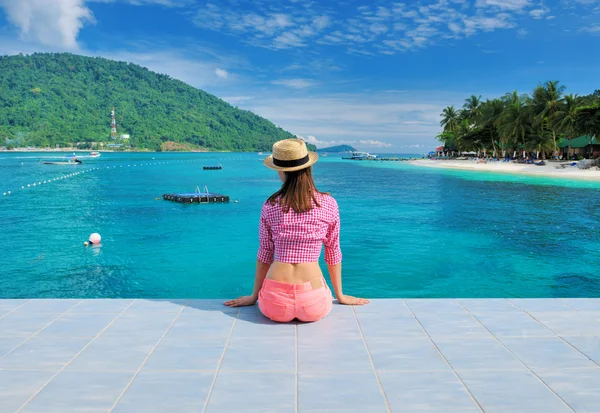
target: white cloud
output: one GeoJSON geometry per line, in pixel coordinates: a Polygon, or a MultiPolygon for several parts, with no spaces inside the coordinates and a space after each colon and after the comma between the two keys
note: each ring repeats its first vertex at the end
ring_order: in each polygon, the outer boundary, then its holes
{"type": "MultiPolygon", "coordinates": [[[[318,150],[320,150],[329,147],[341,145],[359,146],[367,149],[376,148],[390,148],[395,146],[389,143],[376,140],[369,139],[361,140],[321,140],[316,138],[315,136],[309,135],[308,136],[296,135],[296,137],[301,139],[308,143],[316,146],[318,150]]],[[[420,147],[420,145],[403,145],[403,147],[407,147],[416,148],[420,147]]]]}
{"type": "Polygon", "coordinates": [[[175,8],[180,7],[184,7],[193,4],[194,0],[84,0],[88,3],[122,3],[137,6],[150,6],[155,5],[175,8]]]}
{"type": "Polygon", "coordinates": [[[361,140],[358,142],[362,145],[370,146],[371,147],[388,148],[393,147],[393,145],[388,143],[383,142],[376,140],[372,140],[368,139],[370,140],[361,140]]]}
{"type": "Polygon", "coordinates": [[[316,85],[317,83],[313,81],[308,79],[303,79],[298,78],[294,79],[282,79],[273,81],[270,83],[277,85],[281,85],[292,88],[297,89],[304,89],[316,85]]]}
{"type": "Polygon", "coordinates": [[[583,32],[595,34],[600,34],[600,24],[591,24],[593,25],[586,26],[579,29],[580,32],[583,32]]]}
{"type": "Polygon", "coordinates": [[[329,26],[330,22],[330,20],[328,16],[317,16],[313,18],[313,26],[318,30],[322,30],[328,26],[329,26]]]}
{"type": "Polygon", "coordinates": [[[479,33],[518,28],[517,22],[524,17],[539,18],[545,17],[550,10],[542,4],[537,4],[529,0],[428,0],[426,6],[421,2],[415,2],[363,5],[356,8],[346,8],[336,13],[322,2],[306,1],[284,4],[262,1],[255,2],[251,12],[243,8],[237,0],[222,0],[218,5],[210,3],[201,6],[194,19],[195,24],[202,28],[237,37],[242,41],[252,45],[276,50],[302,48],[312,45],[326,45],[345,48],[348,53],[359,55],[390,54],[428,47],[437,44],[442,44],[449,39],[459,39],[479,33]]]}
{"type": "Polygon", "coordinates": [[[531,0],[476,0],[476,6],[481,8],[486,7],[492,7],[500,9],[516,11],[520,11],[531,5],[531,0]]]}
{"type": "Polygon", "coordinates": [[[535,19],[542,19],[550,10],[546,7],[542,6],[542,7],[535,9],[531,10],[529,13],[529,15],[533,17],[535,19]]]}
{"type": "Polygon", "coordinates": [[[80,30],[86,22],[94,22],[92,12],[85,6],[85,0],[54,0],[52,5],[49,5],[47,0],[0,0],[0,5],[4,10],[9,20],[21,31],[21,38],[45,45],[68,49],[77,49],[77,37],[80,30]]]}
{"type": "Polygon", "coordinates": [[[220,78],[225,79],[229,76],[229,73],[225,70],[220,68],[216,68],[215,71],[216,76],[220,78]]]}
{"type": "Polygon", "coordinates": [[[167,7],[183,7],[192,4],[194,0],[121,0],[127,3],[133,5],[141,6],[154,5],[159,5],[167,7]]]}
{"type": "Polygon", "coordinates": [[[286,130],[299,135],[321,147],[346,143],[355,147],[368,145],[372,148],[386,147],[377,143],[390,144],[397,148],[401,145],[420,144],[430,146],[436,143],[435,137],[440,131],[440,114],[444,107],[463,101],[466,94],[449,94],[442,92],[413,91],[412,93],[388,91],[363,93],[318,95],[302,97],[291,97],[285,94],[270,93],[264,96],[257,96],[250,101],[242,103],[240,106],[268,119],[286,130]]]}

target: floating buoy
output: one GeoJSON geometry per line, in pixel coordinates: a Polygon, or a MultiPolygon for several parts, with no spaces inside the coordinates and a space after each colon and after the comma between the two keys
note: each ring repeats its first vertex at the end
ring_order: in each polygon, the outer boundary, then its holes
{"type": "Polygon", "coordinates": [[[10,195],[11,193],[11,191],[8,191],[7,194],[10,195]]]}
{"type": "Polygon", "coordinates": [[[100,234],[96,233],[92,233],[89,237],[89,240],[86,242],[84,242],[84,246],[92,245],[95,244],[99,244],[101,240],[101,238],[100,234]]]}
{"type": "Polygon", "coordinates": [[[234,203],[238,203],[238,200],[235,200],[234,203]]]}

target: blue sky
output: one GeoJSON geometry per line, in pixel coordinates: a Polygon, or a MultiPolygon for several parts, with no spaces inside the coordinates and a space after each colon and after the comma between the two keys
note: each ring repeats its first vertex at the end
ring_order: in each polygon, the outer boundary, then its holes
{"type": "Polygon", "coordinates": [[[571,93],[588,94],[600,88],[600,0],[446,0],[400,1],[221,0],[0,0],[0,54],[64,51],[134,62],[201,88],[241,108],[248,109],[321,147],[343,143],[374,152],[423,153],[435,146],[441,110],[450,104],[460,106],[471,93],[490,99],[509,91],[530,92],[538,83],[559,79],[571,93]]]}

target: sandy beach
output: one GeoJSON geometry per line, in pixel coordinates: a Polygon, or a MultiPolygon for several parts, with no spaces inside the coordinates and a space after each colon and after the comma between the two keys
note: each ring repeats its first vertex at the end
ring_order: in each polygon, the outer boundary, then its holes
{"type": "Polygon", "coordinates": [[[421,159],[408,161],[408,163],[417,166],[421,166],[435,168],[482,171],[538,176],[545,176],[559,178],[580,179],[600,181],[600,171],[595,167],[588,169],[580,169],[576,167],[567,166],[564,168],[556,168],[563,164],[567,164],[568,160],[559,162],[553,161],[546,161],[546,165],[541,166],[529,164],[519,164],[511,162],[494,161],[485,163],[481,163],[471,160],[442,160],[421,159]]]}

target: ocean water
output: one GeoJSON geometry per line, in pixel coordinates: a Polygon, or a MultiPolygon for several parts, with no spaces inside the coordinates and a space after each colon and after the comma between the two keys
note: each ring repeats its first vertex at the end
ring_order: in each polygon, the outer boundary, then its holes
{"type": "MultiPolygon", "coordinates": [[[[10,190],[12,194],[0,197],[0,298],[29,297],[69,297],[226,298],[251,293],[254,278],[258,220],[262,202],[281,185],[275,172],[264,167],[257,153],[105,153],[78,166],[43,165],[38,159],[54,154],[0,153],[0,194],[10,190]],[[162,200],[161,195],[168,192],[189,192],[205,185],[213,192],[229,195],[233,201],[227,204],[183,205],[162,200]],[[83,243],[93,231],[102,234],[102,247],[83,247],[83,243]],[[220,171],[204,171],[202,165],[222,164],[220,171]]],[[[313,169],[318,189],[331,192],[340,205],[344,292],[372,298],[394,297],[600,297],[600,183],[466,171],[448,171],[411,166],[401,162],[361,162],[342,160],[340,156],[322,157],[313,169]]]]}

